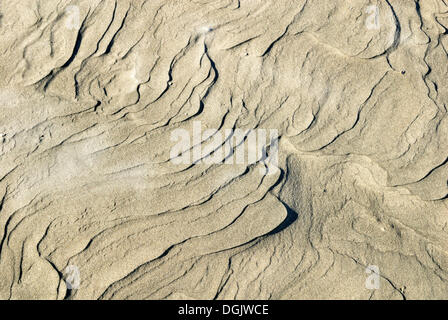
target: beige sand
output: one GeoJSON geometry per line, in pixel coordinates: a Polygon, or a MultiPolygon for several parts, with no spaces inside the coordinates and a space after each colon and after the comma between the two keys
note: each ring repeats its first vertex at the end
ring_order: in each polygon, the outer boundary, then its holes
{"type": "MultiPolygon", "coordinates": [[[[0,10],[0,299],[423,299],[448,298],[448,55],[448,2],[444,0],[212,0],[2,0],[0,10]],[[232,129],[278,131],[278,160],[235,163],[198,162],[172,163],[173,131],[192,132],[195,123],[203,130],[216,129],[225,140],[232,129]]],[[[226,158],[223,140],[202,138],[189,146],[215,149],[218,161],[226,158]]],[[[274,155],[276,144],[266,143],[267,154],[274,155]]],[[[248,142],[239,146],[247,154],[253,155],[248,142]]]]}

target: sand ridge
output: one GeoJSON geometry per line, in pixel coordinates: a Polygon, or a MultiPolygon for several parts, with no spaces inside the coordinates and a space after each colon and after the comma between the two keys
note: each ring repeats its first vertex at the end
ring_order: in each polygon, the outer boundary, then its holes
{"type": "Polygon", "coordinates": [[[448,299],[448,55],[448,3],[443,0],[334,0],[200,0],[194,1],[148,0],[3,0],[0,7],[0,299],[448,299]],[[186,161],[172,162],[176,148],[194,156],[186,161]],[[175,133],[185,134],[189,143],[183,146],[175,133]],[[239,134],[254,132],[254,142],[239,134]],[[243,161],[228,161],[240,151],[243,161]],[[199,124],[202,134],[194,136],[193,127],[199,124]]]}

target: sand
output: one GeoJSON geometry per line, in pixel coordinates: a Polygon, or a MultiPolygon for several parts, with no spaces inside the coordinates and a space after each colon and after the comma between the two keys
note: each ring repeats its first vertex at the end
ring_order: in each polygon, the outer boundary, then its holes
{"type": "Polygon", "coordinates": [[[149,0],[2,0],[0,10],[0,299],[448,299],[448,290],[448,2],[444,0],[331,0],[149,0]]]}

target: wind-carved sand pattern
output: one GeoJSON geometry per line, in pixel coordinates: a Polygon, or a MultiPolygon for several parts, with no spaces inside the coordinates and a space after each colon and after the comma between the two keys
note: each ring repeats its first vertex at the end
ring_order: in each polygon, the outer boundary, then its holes
{"type": "Polygon", "coordinates": [[[413,299],[448,299],[448,67],[448,4],[439,0],[401,1],[236,0],[214,1],[117,0],[7,1],[0,2],[0,274],[0,299],[413,299]],[[249,136],[236,144],[227,144],[230,134],[239,131],[277,133],[279,146],[266,140],[260,154],[249,136]],[[188,132],[190,161],[173,162],[176,132],[188,132]],[[215,134],[193,137],[194,124],[215,134]],[[226,161],[240,150],[244,156],[241,161],[226,161]]]}

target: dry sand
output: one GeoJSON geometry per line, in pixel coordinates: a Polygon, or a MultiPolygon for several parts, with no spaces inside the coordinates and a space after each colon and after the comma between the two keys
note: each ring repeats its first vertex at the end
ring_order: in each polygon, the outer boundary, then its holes
{"type": "MultiPolygon", "coordinates": [[[[444,0],[194,0],[1,0],[0,11],[0,299],[448,299],[448,55],[448,2],[444,0]],[[260,140],[261,133],[278,132],[278,148],[268,140],[265,149],[269,156],[279,156],[270,162],[256,155],[256,161],[222,163],[228,156],[224,147],[233,130],[254,130],[260,140]],[[189,158],[181,163],[173,163],[173,132],[189,132],[195,140],[185,150],[215,149],[216,161],[199,161],[189,158]],[[193,136],[195,124],[202,130],[218,129],[212,138],[193,136]]],[[[245,140],[239,146],[247,156],[256,154],[245,140]]]]}

